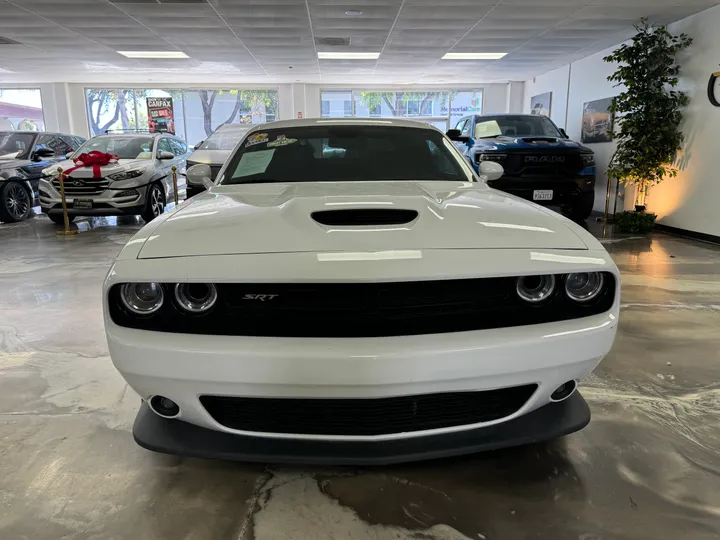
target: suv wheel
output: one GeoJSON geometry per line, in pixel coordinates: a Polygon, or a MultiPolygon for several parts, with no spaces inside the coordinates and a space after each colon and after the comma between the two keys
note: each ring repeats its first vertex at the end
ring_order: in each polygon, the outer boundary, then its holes
{"type": "Polygon", "coordinates": [[[141,216],[145,222],[149,222],[161,215],[164,211],[165,205],[165,195],[163,190],[159,184],[152,184],[149,188],[147,196],[145,208],[141,215],[141,216]]]}
{"type": "Polygon", "coordinates": [[[17,222],[27,219],[30,215],[32,207],[32,198],[29,191],[23,184],[13,181],[9,181],[0,186],[0,221],[8,223],[17,222]]]}
{"type": "MultiPolygon", "coordinates": [[[[48,214],[48,218],[54,223],[58,225],[64,226],[64,221],[63,214],[48,214]]],[[[75,219],[76,216],[68,216],[68,223],[72,223],[75,219]]]]}

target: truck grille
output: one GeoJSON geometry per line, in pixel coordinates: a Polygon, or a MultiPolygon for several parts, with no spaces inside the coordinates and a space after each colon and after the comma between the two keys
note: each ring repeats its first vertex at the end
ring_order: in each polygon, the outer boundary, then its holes
{"type": "Polygon", "coordinates": [[[201,396],[200,401],[211,416],[220,424],[231,429],[269,433],[358,436],[370,436],[421,431],[488,422],[508,417],[518,411],[528,400],[538,386],[534,384],[524,386],[482,391],[429,394],[384,398],[362,399],[251,398],[247,397],[213,396],[201,396]]]}
{"type": "MultiPolygon", "coordinates": [[[[97,178],[78,179],[68,178],[64,182],[64,187],[66,196],[82,196],[101,195],[108,187],[110,182],[104,178],[95,179],[97,178]]],[[[60,183],[59,179],[54,179],[52,183],[55,189],[60,193],[60,183]]]]}

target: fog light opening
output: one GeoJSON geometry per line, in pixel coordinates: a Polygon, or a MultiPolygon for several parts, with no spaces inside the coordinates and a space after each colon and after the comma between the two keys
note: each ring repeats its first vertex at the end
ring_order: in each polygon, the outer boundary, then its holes
{"type": "Polygon", "coordinates": [[[180,412],[179,406],[174,402],[168,398],[159,395],[155,395],[147,401],[152,411],[159,416],[166,418],[173,418],[178,416],[180,412]]]}
{"type": "Polygon", "coordinates": [[[575,391],[577,387],[577,383],[573,380],[571,380],[561,385],[551,394],[550,398],[552,402],[560,402],[565,400],[569,398],[575,391]]]}

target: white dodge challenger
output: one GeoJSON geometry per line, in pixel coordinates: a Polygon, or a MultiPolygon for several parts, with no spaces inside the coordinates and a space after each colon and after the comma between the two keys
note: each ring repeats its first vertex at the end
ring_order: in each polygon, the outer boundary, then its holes
{"type": "MultiPolygon", "coordinates": [[[[555,438],[584,428],[591,414],[576,386],[611,349],[618,324],[620,280],[617,268],[599,242],[586,230],[552,211],[488,187],[484,182],[503,173],[498,163],[481,163],[479,178],[444,133],[431,126],[411,121],[322,119],[275,122],[252,128],[236,148],[207,191],[146,225],[121,251],[104,284],[104,315],[110,354],[117,369],[143,400],[132,431],[138,444],[153,451],[190,456],[254,461],[379,464],[447,456],[555,438]]],[[[204,164],[188,169],[188,182],[209,185],[210,169],[204,164]]]]}

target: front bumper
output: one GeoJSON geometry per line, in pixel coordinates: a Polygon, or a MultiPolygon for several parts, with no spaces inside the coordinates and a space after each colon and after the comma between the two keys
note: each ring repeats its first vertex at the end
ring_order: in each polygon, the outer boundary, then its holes
{"type": "Polygon", "coordinates": [[[590,422],[590,409],[580,393],[576,392],[564,402],[548,404],[528,414],[500,424],[456,433],[377,442],[348,441],[292,440],[229,434],[197,426],[181,421],[164,419],[151,412],[147,404],[143,403],[134,424],[133,435],[137,443],[142,447],[156,452],[200,458],[281,463],[302,463],[330,465],[381,465],[454,456],[507,447],[535,443],[569,434],[584,428],[590,422]]]}
{"type": "Polygon", "coordinates": [[[617,326],[617,315],[611,312],[575,320],[519,327],[446,334],[376,338],[274,338],[172,334],[122,328],[105,319],[111,359],[129,385],[145,400],[157,394],[169,398],[181,408],[177,419],[203,428],[232,435],[291,440],[315,440],[345,442],[378,442],[413,439],[483,429],[519,418],[551,403],[550,396],[557,387],[570,380],[578,381],[590,373],[612,346],[617,326]],[[220,423],[205,409],[199,398],[204,395],[270,398],[308,398],[363,399],[499,389],[531,384],[537,385],[537,390],[514,414],[493,421],[428,430],[367,436],[278,433],[233,429],[220,423]]]}
{"type": "Polygon", "coordinates": [[[572,205],[587,197],[594,197],[595,175],[581,175],[570,177],[548,176],[518,177],[507,175],[495,181],[488,182],[488,186],[542,205],[551,205],[555,206],[572,205]],[[553,190],[553,196],[551,200],[533,200],[533,193],[537,190],[553,190]]]}
{"type": "MultiPolygon", "coordinates": [[[[118,188],[108,189],[100,193],[90,195],[78,194],[80,195],[66,194],[67,211],[69,216],[115,216],[140,214],[146,206],[146,198],[149,184],[137,186],[131,185],[118,188]],[[74,199],[92,200],[92,208],[74,209],[73,204],[74,199]],[[136,190],[136,195],[119,197],[123,190],[136,190]]],[[[62,214],[62,203],[60,194],[51,183],[43,180],[40,185],[40,194],[39,199],[42,212],[51,215],[57,215],[62,214]]]]}

